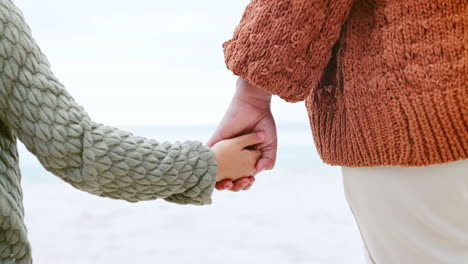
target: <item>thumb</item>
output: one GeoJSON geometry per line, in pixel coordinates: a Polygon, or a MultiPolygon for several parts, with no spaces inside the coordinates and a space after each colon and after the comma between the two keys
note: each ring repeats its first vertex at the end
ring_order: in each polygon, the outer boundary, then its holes
{"type": "Polygon", "coordinates": [[[206,145],[211,148],[214,145],[220,141],[224,139],[219,135],[221,134],[216,131],[215,134],[213,134],[211,138],[207,141],[206,145]]]}
{"type": "Polygon", "coordinates": [[[263,132],[255,132],[257,133],[252,133],[244,135],[234,138],[235,142],[241,146],[243,148],[261,143],[264,139],[265,137],[265,133],[263,132]]]}

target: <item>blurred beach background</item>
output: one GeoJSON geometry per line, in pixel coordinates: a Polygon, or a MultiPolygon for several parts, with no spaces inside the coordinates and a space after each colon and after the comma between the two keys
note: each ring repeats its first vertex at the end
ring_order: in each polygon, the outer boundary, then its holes
{"type": "MultiPolygon", "coordinates": [[[[274,97],[272,108],[278,127],[279,148],[276,169],[258,175],[255,185],[247,192],[215,192],[212,205],[203,207],[174,205],[163,201],[131,203],[92,196],[75,189],[44,170],[35,158],[21,145],[20,150],[26,218],[35,263],[59,264],[182,263],[269,263],[273,264],[304,263],[323,264],[340,263],[353,264],[364,263],[360,235],[343,193],[340,168],[324,165],[316,153],[303,103],[289,104],[274,97]]],[[[127,130],[136,135],[156,139],[160,141],[193,140],[207,141],[227,107],[234,91],[236,78],[225,68],[221,44],[230,38],[248,1],[190,0],[163,1],[159,0],[103,0],[97,1],[15,0],[23,12],[41,49],[48,57],[54,72],[95,121],[127,130]]]]}

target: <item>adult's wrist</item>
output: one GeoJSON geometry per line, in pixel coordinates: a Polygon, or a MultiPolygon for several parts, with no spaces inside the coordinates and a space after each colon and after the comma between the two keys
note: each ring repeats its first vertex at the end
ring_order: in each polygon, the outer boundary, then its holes
{"type": "Polygon", "coordinates": [[[261,106],[269,106],[271,101],[272,94],[266,91],[251,84],[247,81],[239,77],[237,81],[236,88],[235,98],[253,104],[261,106]]]}

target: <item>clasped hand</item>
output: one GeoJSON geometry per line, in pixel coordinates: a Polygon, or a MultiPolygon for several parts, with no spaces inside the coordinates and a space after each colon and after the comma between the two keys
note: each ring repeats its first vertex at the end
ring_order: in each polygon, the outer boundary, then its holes
{"type": "Polygon", "coordinates": [[[277,142],[276,125],[270,108],[271,98],[271,94],[250,84],[243,79],[239,79],[236,86],[236,92],[223,118],[214,134],[208,142],[208,146],[212,147],[218,162],[218,175],[216,187],[219,190],[226,190],[237,191],[250,189],[255,180],[254,175],[264,170],[268,170],[273,168],[276,160],[277,142]]]}

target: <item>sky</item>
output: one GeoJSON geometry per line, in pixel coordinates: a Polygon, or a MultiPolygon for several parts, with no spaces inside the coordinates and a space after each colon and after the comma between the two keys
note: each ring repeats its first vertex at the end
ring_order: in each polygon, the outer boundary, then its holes
{"type": "MultiPolygon", "coordinates": [[[[220,0],[98,0],[65,1],[61,0],[16,0],[15,2],[23,12],[37,42],[50,61],[52,70],[79,104],[83,105],[94,121],[115,126],[169,126],[192,125],[214,125],[220,121],[234,91],[236,78],[225,66],[221,44],[230,38],[243,13],[247,0],[224,1],[220,0]]],[[[308,124],[304,103],[291,104],[274,97],[272,108],[278,125],[308,124]]]]}

